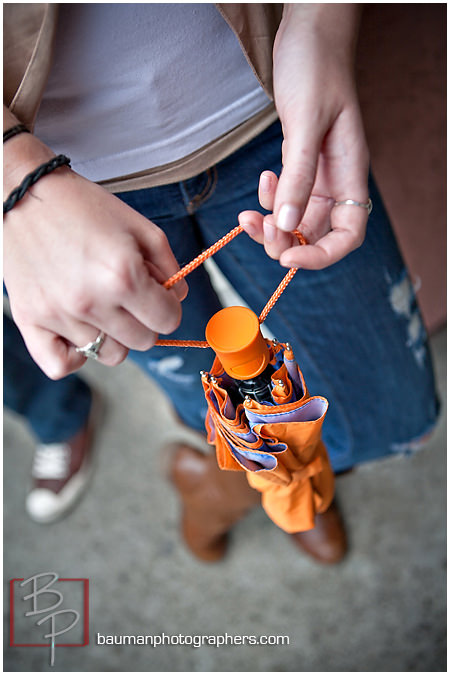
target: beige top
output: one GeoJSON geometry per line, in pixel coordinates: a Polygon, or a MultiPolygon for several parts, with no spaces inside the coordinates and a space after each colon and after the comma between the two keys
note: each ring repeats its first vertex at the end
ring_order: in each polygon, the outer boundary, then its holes
{"type": "MultiPolygon", "coordinates": [[[[4,5],[4,101],[19,120],[33,128],[36,116],[51,67],[58,12],[58,5],[49,3],[14,3],[4,5]]],[[[101,183],[112,192],[144,188],[187,179],[225,158],[269,126],[278,117],[272,103],[262,112],[190,155],[173,163],[101,183]]],[[[237,37],[244,54],[267,95],[273,100],[272,79],[272,55],[273,43],[282,14],[283,4],[234,3],[216,5],[237,37]]]]}
{"type": "Polygon", "coordinates": [[[164,165],[188,156],[266,109],[271,103],[245,58],[234,33],[212,3],[93,3],[66,3],[60,8],[53,63],[35,123],[35,134],[57,154],[63,153],[70,156],[73,170],[92,181],[98,182],[164,165]]]}

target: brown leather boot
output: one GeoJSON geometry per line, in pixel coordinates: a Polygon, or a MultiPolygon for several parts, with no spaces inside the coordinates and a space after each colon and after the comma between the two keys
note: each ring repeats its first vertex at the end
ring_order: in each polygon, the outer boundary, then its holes
{"type": "Polygon", "coordinates": [[[315,518],[315,527],[311,530],[290,535],[296,546],[319,562],[327,564],[334,564],[341,561],[345,555],[348,549],[347,538],[342,517],[335,501],[333,501],[327,511],[322,514],[317,514],[315,518]]]}
{"type": "MultiPolygon", "coordinates": [[[[222,471],[218,468],[216,459],[214,454],[207,455],[185,444],[176,443],[164,449],[171,455],[170,479],[178,491],[183,505],[181,530],[185,543],[194,555],[203,561],[214,562],[224,557],[227,547],[228,533],[236,522],[261,501],[260,493],[250,487],[243,472],[222,471]]],[[[316,516],[316,527],[309,531],[290,535],[295,544],[314,559],[324,563],[335,563],[341,560],[347,549],[345,530],[337,506],[333,503],[326,513],[316,516]]]]}
{"type": "Polygon", "coordinates": [[[181,528],[184,540],[191,552],[202,561],[213,562],[222,558],[226,553],[228,533],[234,524],[246,514],[251,508],[260,503],[260,494],[250,487],[243,472],[227,472],[219,470],[214,453],[207,455],[189,446],[180,443],[166,447],[165,452],[171,452],[170,478],[180,495],[183,507],[181,528]]]}

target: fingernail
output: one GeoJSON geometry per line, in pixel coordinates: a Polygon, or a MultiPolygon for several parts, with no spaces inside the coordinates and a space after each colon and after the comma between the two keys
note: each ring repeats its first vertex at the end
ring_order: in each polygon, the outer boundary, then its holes
{"type": "Polygon", "coordinates": [[[186,299],[184,298],[187,297],[189,291],[189,287],[187,282],[183,279],[180,283],[179,291],[182,297],[182,299],[186,299]]]}
{"type": "Polygon", "coordinates": [[[276,228],[270,224],[266,222],[265,221],[263,225],[264,233],[264,237],[267,243],[268,242],[273,242],[275,238],[276,234],[276,228]]]}
{"type": "Polygon", "coordinates": [[[280,265],[283,267],[291,269],[292,268],[301,269],[301,267],[295,261],[291,260],[289,254],[287,255],[286,256],[283,252],[280,256],[279,261],[280,265]]]}
{"type": "Polygon", "coordinates": [[[242,226],[245,231],[248,235],[252,236],[256,234],[256,228],[252,225],[254,224],[246,223],[242,223],[242,226]]]}
{"type": "Polygon", "coordinates": [[[294,267],[297,269],[301,269],[299,267],[292,263],[288,263],[284,261],[283,262],[279,261],[280,265],[285,268],[289,269],[293,269],[291,268],[294,267]]]}
{"type": "Polygon", "coordinates": [[[289,232],[294,231],[299,224],[300,220],[301,212],[299,208],[293,205],[289,204],[283,204],[280,208],[278,215],[277,222],[278,228],[284,231],[289,232]]]}
{"type": "Polygon", "coordinates": [[[260,188],[262,193],[266,193],[270,192],[271,188],[271,176],[263,173],[260,178],[260,188]]]}

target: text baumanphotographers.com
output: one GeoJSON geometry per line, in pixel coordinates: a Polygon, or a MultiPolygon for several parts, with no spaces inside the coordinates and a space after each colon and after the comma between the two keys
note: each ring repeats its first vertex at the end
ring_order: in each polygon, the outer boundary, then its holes
{"type": "Polygon", "coordinates": [[[157,635],[103,635],[97,632],[96,637],[96,644],[101,645],[148,645],[153,647],[157,647],[163,645],[179,645],[190,646],[196,648],[209,645],[209,646],[220,647],[226,645],[269,645],[274,646],[290,644],[289,636],[271,635],[231,635],[227,633],[219,635],[168,635],[164,633],[157,635]]]}

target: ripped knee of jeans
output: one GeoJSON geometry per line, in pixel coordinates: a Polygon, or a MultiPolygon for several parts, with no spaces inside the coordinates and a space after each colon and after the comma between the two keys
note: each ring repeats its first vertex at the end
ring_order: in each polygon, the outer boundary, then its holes
{"type": "Polygon", "coordinates": [[[395,281],[388,277],[389,287],[389,299],[391,307],[398,316],[403,317],[406,322],[406,344],[412,350],[415,360],[420,367],[424,367],[427,352],[426,347],[427,334],[422,319],[416,298],[416,292],[420,286],[420,280],[415,284],[416,288],[414,288],[405,268],[399,278],[395,281]]]}
{"type": "Polygon", "coordinates": [[[422,435],[409,441],[403,442],[396,442],[391,444],[390,449],[393,454],[405,455],[409,455],[414,454],[426,447],[428,443],[433,435],[435,426],[433,424],[433,428],[428,430],[422,435]]]}

